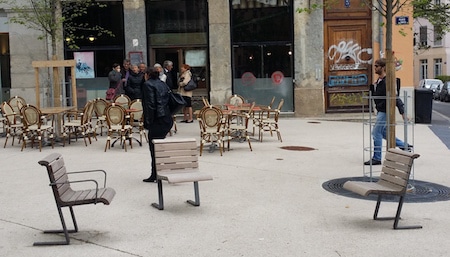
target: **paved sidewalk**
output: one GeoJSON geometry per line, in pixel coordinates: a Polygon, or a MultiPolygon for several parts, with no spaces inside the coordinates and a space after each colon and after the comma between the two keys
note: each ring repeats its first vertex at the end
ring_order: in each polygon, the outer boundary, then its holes
{"type": "MultiPolygon", "coordinates": [[[[190,183],[165,186],[165,211],[160,211],[151,207],[151,203],[157,201],[157,187],[155,183],[143,183],[142,179],[148,177],[150,172],[150,157],[147,143],[140,147],[136,144],[126,152],[116,146],[104,153],[105,135],[86,148],[81,140],[65,147],[45,147],[42,151],[26,148],[22,153],[18,145],[0,148],[0,256],[227,256],[416,256],[449,256],[448,234],[450,223],[450,202],[406,203],[403,208],[401,224],[422,224],[424,229],[396,231],[392,229],[393,221],[375,221],[371,219],[376,202],[345,197],[329,193],[322,188],[322,183],[335,178],[362,176],[364,156],[362,148],[363,127],[362,123],[301,118],[283,118],[280,123],[283,142],[266,135],[263,143],[252,141],[253,151],[249,150],[247,143],[231,142],[231,151],[225,151],[222,158],[217,150],[211,154],[206,149],[200,159],[200,168],[212,174],[215,180],[200,183],[201,207],[187,205],[184,200],[193,198],[193,187],[190,183]],[[57,229],[61,227],[45,169],[37,164],[38,160],[53,152],[60,152],[64,157],[69,171],[102,168],[108,172],[108,185],[118,192],[111,205],[87,205],[74,208],[80,232],[72,235],[71,246],[32,247],[33,242],[58,239],[62,236],[42,234],[44,229],[57,229]],[[280,146],[311,146],[315,151],[284,151],[280,146]]],[[[450,173],[448,169],[449,150],[426,124],[416,124],[414,128],[414,150],[422,156],[415,163],[415,179],[450,186],[450,173]]],[[[179,132],[173,137],[199,137],[198,124],[178,123],[179,132]]],[[[380,216],[395,215],[396,203],[386,203],[381,205],[380,216]]],[[[70,227],[69,217],[66,211],[66,219],[70,227]]],[[[1,147],[5,138],[0,138],[1,147]]]]}

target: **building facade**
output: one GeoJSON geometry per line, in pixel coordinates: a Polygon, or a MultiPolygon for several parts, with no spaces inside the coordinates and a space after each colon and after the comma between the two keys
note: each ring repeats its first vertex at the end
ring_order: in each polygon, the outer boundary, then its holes
{"type": "Polygon", "coordinates": [[[450,59],[450,34],[447,33],[441,37],[436,34],[433,25],[426,19],[419,18],[415,20],[414,25],[415,36],[414,39],[415,50],[414,61],[414,84],[417,88],[421,79],[431,79],[443,75],[450,75],[450,65],[447,64],[450,59]]]}
{"type": "MultiPolygon", "coordinates": [[[[168,60],[174,61],[176,72],[181,64],[186,63],[193,67],[193,74],[200,78],[199,86],[194,93],[194,99],[199,103],[202,96],[208,97],[212,104],[222,104],[232,94],[240,94],[250,101],[255,101],[259,104],[266,104],[275,96],[277,100],[284,99],[283,111],[298,116],[316,116],[336,112],[358,112],[366,103],[364,99],[373,76],[372,62],[384,54],[382,18],[375,12],[364,6],[362,1],[336,1],[334,8],[314,9],[315,1],[287,0],[132,0],[115,1],[104,1],[106,7],[90,12],[85,19],[94,24],[98,24],[112,31],[116,35],[112,38],[93,33],[84,35],[86,40],[77,42],[79,49],[70,49],[67,44],[61,45],[60,59],[73,59],[87,64],[77,75],[78,106],[90,99],[104,96],[108,84],[107,75],[113,63],[121,63],[124,58],[129,58],[134,63],[144,62],[150,65],[168,60]],[[297,11],[306,8],[312,12],[297,11]]],[[[9,43],[7,54],[10,59],[10,85],[2,85],[4,99],[11,95],[21,95],[31,102],[35,99],[35,76],[30,61],[49,59],[48,41],[35,40],[40,33],[9,22],[1,28],[0,43],[3,35],[9,43]]],[[[394,28],[394,50],[401,66],[397,74],[402,80],[402,86],[412,86],[412,45],[404,42],[412,42],[412,35],[398,36],[400,30],[407,30],[413,25],[403,21],[394,28]]],[[[66,84],[72,74],[66,70],[61,82],[65,98],[70,98],[70,90],[66,84]]],[[[41,86],[40,94],[44,103],[52,96],[51,84],[47,82],[49,86],[41,86]]],[[[0,19],[6,20],[14,14],[8,6],[0,6],[0,19]]],[[[398,17],[408,20],[410,16],[407,10],[398,17]]]]}

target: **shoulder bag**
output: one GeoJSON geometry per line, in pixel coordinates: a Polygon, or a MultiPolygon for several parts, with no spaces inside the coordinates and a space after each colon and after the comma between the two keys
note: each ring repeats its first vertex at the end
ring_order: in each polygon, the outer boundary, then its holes
{"type": "Polygon", "coordinates": [[[187,91],[191,91],[197,88],[197,84],[192,77],[191,77],[190,81],[185,85],[184,90],[187,91]]]}
{"type": "Polygon", "coordinates": [[[186,101],[184,100],[183,96],[178,93],[172,92],[173,91],[169,89],[168,93],[169,95],[169,99],[168,103],[171,115],[173,115],[177,113],[186,105],[186,101]]]}

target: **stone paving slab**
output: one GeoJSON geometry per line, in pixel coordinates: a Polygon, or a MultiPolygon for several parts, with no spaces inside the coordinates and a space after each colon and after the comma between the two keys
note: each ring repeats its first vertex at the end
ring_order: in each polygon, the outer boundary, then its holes
{"type": "MultiPolygon", "coordinates": [[[[450,224],[450,204],[446,202],[404,204],[401,224],[421,224],[424,228],[420,230],[393,231],[391,221],[375,221],[371,219],[375,202],[339,196],[325,191],[321,184],[333,178],[361,176],[363,172],[363,158],[362,143],[363,127],[360,123],[301,118],[284,118],[280,122],[283,139],[282,144],[275,137],[265,136],[265,142],[252,141],[253,151],[249,150],[247,143],[231,142],[231,150],[221,157],[218,151],[210,153],[206,150],[200,158],[200,168],[212,174],[215,180],[200,183],[201,207],[193,207],[183,201],[193,198],[193,184],[164,185],[165,211],[159,211],[149,205],[157,200],[157,184],[141,182],[149,175],[150,159],[147,145],[140,147],[136,145],[126,153],[116,146],[104,153],[105,135],[86,148],[81,140],[65,147],[46,147],[41,151],[28,148],[21,152],[19,145],[0,148],[0,256],[447,256],[450,249],[447,241],[450,224]],[[72,235],[71,246],[32,247],[34,241],[53,240],[62,236],[42,234],[43,230],[60,228],[59,219],[44,167],[38,166],[37,161],[54,151],[62,154],[70,171],[101,168],[108,172],[108,185],[118,191],[110,206],[98,205],[79,206],[74,208],[80,232],[72,235]],[[317,150],[300,152],[283,150],[280,146],[307,146],[317,150]]],[[[415,178],[450,186],[450,176],[447,162],[449,150],[427,125],[414,125],[414,151],[421,154],[415,165],[415,178]]],[[[198,124],[178,123],[179,132],[173,137],[199,137],[198,124]]],[[[380,215],[394,215],[396,203],[387,203],[381,206],[380,215]]],[[[5,138],[0,138],[1,146],[5,138]]]]}

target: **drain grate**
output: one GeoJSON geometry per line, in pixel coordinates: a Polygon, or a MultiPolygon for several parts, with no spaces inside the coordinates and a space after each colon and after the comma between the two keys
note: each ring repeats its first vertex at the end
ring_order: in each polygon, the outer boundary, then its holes
{"type": "MultiPolygon", "coordinates": [[[[450,200],[450,188],[445,186],[429,182],[415,180],[410,182],[411,188],[406,195],[405,202],[413,203],[430,202],[442,201],[446,201],[450,200]]],[[[367,181],[370,179],[367,177],[349,177],[345,178],[342,178],[330,180],[323,183],[322,187],[329,192],[348,197],[376,201],[378,196],[374,195],[369,195],[368,197],[364,197],[352,192],[346,190],[342,187],[345,182],[350,180],[355,181],[367,181]]],[[[398,196],[383,196],[383,201],[398,202],[398,196]]],[[[375,182],[378,180],[374,177],[373,180],[375,182]]]]}
{"type": "Polygon", "coordinates": [[[279,148],[282,148],[280,149],[295,151],[308,151],[317,150],[317,149],[309,147],[301,146],[284,146],[279,148]]]}

